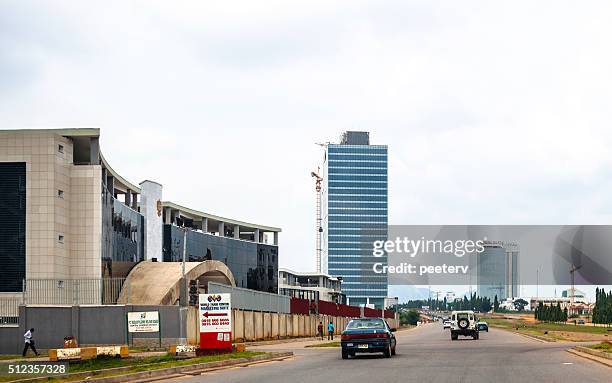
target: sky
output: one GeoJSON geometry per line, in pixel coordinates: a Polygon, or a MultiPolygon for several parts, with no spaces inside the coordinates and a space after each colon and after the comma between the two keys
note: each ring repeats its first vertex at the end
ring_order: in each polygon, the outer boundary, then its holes
{"type": "Polygon", "coordinates": [[[322,161],[322,150],[315,142],[337,141],[343,130],[369,130],[372,144],[389,144],[389,223],[397,224],[607,224],[611,222],[612,158],[608,151],[612,143],[612,51],[610,47],[612,4],[606,1],[512,1],[275,1],[0,1],[0,129],[76,127],[100,127],[102,152],[113,168],[134,184],[148,178],[164,184],[164,199],[215,214],[280,227],[280,266],[300,270],[315,269],[315,192],[310,174],[322,161]]]}

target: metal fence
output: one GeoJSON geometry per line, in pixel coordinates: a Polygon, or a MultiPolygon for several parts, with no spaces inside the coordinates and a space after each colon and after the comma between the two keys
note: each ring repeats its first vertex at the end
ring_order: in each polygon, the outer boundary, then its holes
{"type": "Polygon", "coordinates": [[[22,303],[22,298],[8,297],[0,297],[0,326],[5,326],[18,325],[19,319],[19,307],[22,303]]]}
{"type": "Polygon", "coordinates": [[[212,282],[208,282],[208,293],[232,293],[232,308],[255,311],[273,312],[282,313],[290,313],[290,297],[281,295],[228,286],[212,282]]]}
{"type": "Polygon", "coordinates": [[[28,279],[24,281],[24,304],[30,304],[71,305],[96,304],[116,304],[125,278],[100,278],[98,279],[28,279]]]}
{"type": "Polygon", "coordinates": [[[117,301],[126,278],[100,278],[98,279],[28,279],[23,281],[23,292],[11,294],[11,296],[0,296],[0,325],[17,325],[19,321],[19,305],[116,305],[117,301]]]}
{"type": "Polygon", "coordinates": [[[126,278],[101,278],[97,279],[29,279],[23,281],[23,292],[17,293],[11,293],[11,296],[0,296],[0,317],[8,313],[15,313],[15,309],[8,309],[8,307],[17,307],[21,304],[34,305],[101,305],[99,304],[111,305],[116,304],[126,278]]]}

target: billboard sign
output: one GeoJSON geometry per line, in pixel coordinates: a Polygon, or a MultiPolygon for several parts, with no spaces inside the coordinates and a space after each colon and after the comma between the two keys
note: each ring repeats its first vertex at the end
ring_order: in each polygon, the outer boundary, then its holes
{"type": "Polygon", "coordinates": [[[199,294],[199,316],[200,338],[200,349],[213,349],[217,350],[224,349],[231,349],[232,345],[231,340],[232,323],[231,294],[226,293],[222,294],[199,294]]]}

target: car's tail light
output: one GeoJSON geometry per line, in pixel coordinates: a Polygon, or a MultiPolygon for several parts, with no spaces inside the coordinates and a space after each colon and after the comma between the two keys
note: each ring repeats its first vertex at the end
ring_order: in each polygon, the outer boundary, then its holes
{"type": "Polygon", "coordinates": [[[341,336],[341,340],[346,340],[363,339],[382,338],[386,338],[388,337],[386,333],[382,332],[380,333],[360,334],[342,334],[341,336]]]}

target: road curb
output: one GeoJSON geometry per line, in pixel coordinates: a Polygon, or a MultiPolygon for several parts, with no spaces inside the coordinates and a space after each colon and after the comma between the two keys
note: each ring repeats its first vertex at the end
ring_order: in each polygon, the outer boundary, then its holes
{"type": "Polygon", "coordinates": [[[556,340],[543,337],[535,335],[528,334],[517,332],[511,331],[519,335],[544,343],[553,343],[557,342],[556,340]]]}
{"type": "MultiPolygon", "coordinates": [[[[172,375],[182,375],[199,371],[203,372],[213,369],[220,369],[248,364],[285,359],[294,355],[293,352],[274,352],[263,355],[259,355],[251,357],[208,362],[194,364],[167,368],[158,369],[99,378],[91,378],[97,375],[108,373],[120,373],[124,371],[129,371],[133,366],[122,367],[69,374],[53,376],[56,379],[74,378],[79,379],[74,381],[83,381],[101,383],[116,383],[128,381],[141,380],[149,378],[156,378],[150,380],[155,380],[172,375]]],[[[35,383],[49,381],[50,377],[39,377],[35,378],[11,381],[15,383],[35,383]]]]}
{"type": "MultiPolygon", "coordinates": [[[[612,360],[610,356],[602,356],[594,354],[590,352],[582,351],[583,347],[579,347],[571,349],[567,349],[566,351],[572,354],[598,363],[608,367],[612,367],[612,360]]],[[[595,351],[590,349],[589,349],[589,351],[595,351]]]]}
{"type": "Polygon", "coordinates": [[[492,327],[492,328],[503,331],[510,332],[529,339],[544,343],[553,343],[557,342],[556,340],[538,336],[536,335],[532,335],[523,333],[513,330],[505,328],[497,327],[492,327]]]}

